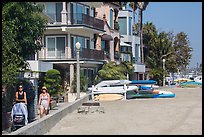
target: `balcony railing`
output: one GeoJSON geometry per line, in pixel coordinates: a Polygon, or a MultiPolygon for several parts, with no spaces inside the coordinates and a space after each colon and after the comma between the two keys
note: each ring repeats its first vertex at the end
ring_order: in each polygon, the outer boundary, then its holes
{"type": "Polygon", "coordinates": [[[71,20],[71,24],[82,24],[90,26],[101,29],[104,29],[104,25],[103,21],[94,17],[92,17],[88,15],[81,13],[72,13],[71,15],[70,13],[71,20]]]}
{"type": "MultiPolygon", "coordinates": [[[[85,59],[89,59],[100,60],[104,60],[104,52],[102,51],[90,49],[84,48],[83,47],[80,51],[80,58],[85,59]]],[[[76,52],[72,51],[72,58],[74,58],[75,60],[76,56],[76,52]]]]}
{"type": "MultiPolygon", "coordinates": [[[[71,25],[77,25],[81,24],[90,26],[95,28],[102,29],[103,31],[104,27],[104,23],[103,20],[98,19],[94,17],[90,16],[86,14],[80,13],[68,13],[67,16],[67,23],[69,19],[70,23],[71,21],[71,25]]],[[[54,24],[58,24],[62,21],[61,16],[61,14],[45,13],[44,11],[43,15],[47,17],[48,21],[48,23],[54,24]]]]}

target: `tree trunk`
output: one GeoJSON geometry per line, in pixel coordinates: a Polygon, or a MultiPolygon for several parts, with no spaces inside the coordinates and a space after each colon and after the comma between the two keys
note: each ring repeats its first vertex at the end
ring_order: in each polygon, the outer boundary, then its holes
{"type": "Polygon", "coordinates": [[[140,41],[141,55],[141,63],[144,63],[144,59],[143,46],[143,36],[142,23],[142,9],[140,9],[139,11],[138,24],[139,22],[140,32],[140,41]]]}

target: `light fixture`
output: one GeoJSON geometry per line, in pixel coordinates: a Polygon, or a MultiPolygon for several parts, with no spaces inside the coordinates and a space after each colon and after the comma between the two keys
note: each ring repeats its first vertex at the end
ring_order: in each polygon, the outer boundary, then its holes
{"type": "Polygon", "coordinates": [[[81,46],[81,45],[78,41],[76,44],[76,49],[78,49],[79,50],[81,46]]]}

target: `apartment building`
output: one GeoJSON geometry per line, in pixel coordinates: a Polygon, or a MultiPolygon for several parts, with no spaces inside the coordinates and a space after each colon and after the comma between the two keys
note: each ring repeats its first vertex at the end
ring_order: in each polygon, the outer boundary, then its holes
{"type": "Polygon", "coordinates": [[[44,4],[45,8],[44,12],[44,16],[46,16],[49,22],[47,26],[46,30],[42,38],[42,42],[44,46],[37,54],[37,60],[40,61],[53,64],[53,68],[60,70],[62,75],[62,79],[71,85],[71,83],[74,77],[74,73],[76,68],[76,47],[75,45],[78,41],[81,45],[80,50],[80,62],[81,72],[85,75],[89,77],[91,83],[88,84],[93,84],[94,78],[97,71],[100,66],[104,64],[105,61],[104,50],[96,47],[96,43],[100,41],[98,41],[99,34],[104,33],[104,20],[96,18],[95,11],[97,7],[102,5],[102,2],[39,2],[40,4],[44,4]]]}
{"type": "Polygon", "coordinates": [[[40,42],[44,45],[39,52],[34,55],[31,55],[27,61],[30,65],[32,72],[24,73],[24,77],[29,79],[33,84],[35,88],[36,93],[35,100],[35,114],[37,114],[37,110],[38,86],[38,80],[41,74],[46,71],[52,69],[56,69],[60,71],[63,82],[63,84],[67,83],[70,87],[74,78],[74,72],[76,72],[76,43],[80,42],[81,45],[80,50],[80,70],[84,75],[89,77],[89,86],[92,85],[97,71],[106,61],[105,49],[98,48],[96,43],[100,43],[101,37],[108,37],[105,35],[100,36],[99,34],[103,34],[105,32],[104,27],[104,20],[102,19],[96,18],[96,8],[104,4],[101,2],[36,2],[36,4],[43,4],[45,8],[42,15],[48,19],[48,23],[44,35],[40,38],[40,42]]]}
{"type": "Polygon", "coordinates": [[[124,61],[128,61],[133,62],[134,69],[134,73],[131,77],[131,79],[140,80],[144,80],[145,78],[145,64],[142,64],[141,61],[141,56],[140,37],[135,35],[134,36],[133,30],[135,23],[135,16],[132,10],[125,7],[123,7],[123,9],[119,11],[118,20],[120,28],[121,41],[120,44],[121,60],[124,61]]]}
{"type": "Polygon", "coordinates": [[[99,49],[106,51],[104,52],[106,57],[105,60],[108,62],[113,61],[118,62],[120,61],[119,50],[119,45],[120,37],[118,19],[118,15],[119,9],[120,7],[119,2],[103,2],[103,5],[100,6],[96,8],[96,18],[101,19],[104,21],[104,28],[105,32],[99,34],[99,36],[101,36],[98,43],[96,43],[97,47],[99,47],[99,49]]]}

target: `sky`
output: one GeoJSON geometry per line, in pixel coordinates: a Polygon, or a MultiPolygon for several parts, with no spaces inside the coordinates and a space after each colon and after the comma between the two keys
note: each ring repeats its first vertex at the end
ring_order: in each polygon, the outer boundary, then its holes
{"type": "Polygon", "coordinates": [[[143,13],[143,23],[150,22],[152,22],[160,32],[163,31],[168,32],[172,31],[175,35],[180,32],[185,32],[188,36],[190,43],[190,45],[193,49],[191,62],[189,64],[189,68],[196,67],[197,67],[197,63],[201,64],[202,60],[202,2],[150,2],[147,7],[145,11],[143,13]]]}

